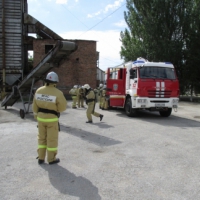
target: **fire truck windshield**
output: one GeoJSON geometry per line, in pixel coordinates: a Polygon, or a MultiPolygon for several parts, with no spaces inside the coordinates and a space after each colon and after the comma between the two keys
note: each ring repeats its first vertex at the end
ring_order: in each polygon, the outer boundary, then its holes
{"type": "Polygon", "coordinates": [[[139,69],[139,74],[140,78],[145,78],[143,79],[147,78],[160,79],[170,79],[175,80],[176,78],[175,72],[173,68],[161,67],[156,67],[153,66],[149,67],[143,67],[139,69]]]}

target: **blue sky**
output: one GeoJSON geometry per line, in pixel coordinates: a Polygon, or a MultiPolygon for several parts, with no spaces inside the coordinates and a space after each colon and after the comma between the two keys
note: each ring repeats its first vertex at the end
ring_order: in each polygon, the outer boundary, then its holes
{"type": "Polygon", "coordinates": [[[99,66],[102,70],[106,70],[108,66],[109,67],[114,67],[124,62],[120,58],[120,51],[121,43],[119,40],[121,31],[124,31],[127,26],[124,19],[124,11],[126,11],[126,0],[28,0],[28,13],[52,30],[65,39],[76,39],[93,40],[97,41],[97,49],[100,53],[99,66]]]}

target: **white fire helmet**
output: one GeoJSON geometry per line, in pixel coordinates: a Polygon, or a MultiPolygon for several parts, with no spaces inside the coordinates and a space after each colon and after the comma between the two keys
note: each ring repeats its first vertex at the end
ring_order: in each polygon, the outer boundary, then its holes
{"type": "Polygon", "coordinates": [[[78,85],[74,85],[74,88],[78,88],[78,85]]]}
{"type": "Polygon", "coordinates": [[[90,89],[90,85],[88,84],[86,84],[82,87],[88,90],[90,89]]]}
{"type": "Polygon", "coordinates": [[[46,81],[50,83],[58,83],[59,81],[58,75],[54,72],[49,72],[46,77],[46,81]]]}
{"type": "Polygon", "coordinates": [[[99,87],[103,87],[103,86],[102,82],[99,86],[99,87]]]}

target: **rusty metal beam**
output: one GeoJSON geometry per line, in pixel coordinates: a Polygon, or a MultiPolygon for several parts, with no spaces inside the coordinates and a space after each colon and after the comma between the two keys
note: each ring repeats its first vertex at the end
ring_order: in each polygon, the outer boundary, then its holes
{"type": "Polygon", "coordinates": [[[60,40],[64,39],[50,29],[36,19],[30,15],[26,13],[24,13],[24,25],[25,23],[28,27],[28,31],[30,31],[27,33],[35,33],[39,35],[45,39],[52,39],[56,40],[60,40]]]}

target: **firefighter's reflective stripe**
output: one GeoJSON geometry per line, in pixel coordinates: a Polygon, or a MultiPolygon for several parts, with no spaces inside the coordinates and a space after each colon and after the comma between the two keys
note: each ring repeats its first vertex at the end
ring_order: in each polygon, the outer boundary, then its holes
{"type": "Polygon", "coordinates": [[[58,121],[58,118],[56,118],[46,119],[37,117],[37,120],[41,122],[54,122],[58,121]]]}
{"type": "Polygon", "coordinates": [[[48,148],[47,146],[47,150],[50,151],[57,151],[58,148],[48,148]]]}
{"type": "Polygon", "coordinates": [[[38,148],[42,149],[46,149],[48,147],[45,145],[38,145],[38,148]]]}
{"type": "Polygon", "coordinates": [[[76,96],[72,96],[72,99],[76,99],[78,97],[76,96]]]}

